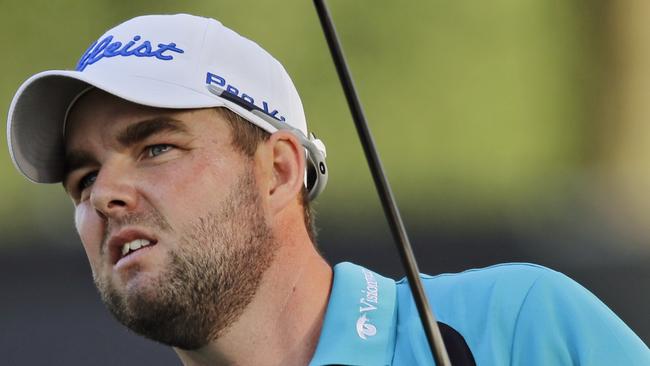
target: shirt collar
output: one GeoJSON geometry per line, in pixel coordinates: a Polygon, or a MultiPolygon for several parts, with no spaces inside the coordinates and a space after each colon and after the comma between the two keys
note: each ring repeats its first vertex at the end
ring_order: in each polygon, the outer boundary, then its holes
{"type": "Polygon", "coordinates": [[[396,286],[394,280],[386,278],[355,264],[345,262],[334,266],[334,280],[320,338],[313,358],[309,366],[331,365],[382,366],[391,364],[395,346],[396,324],[396,286]]]}

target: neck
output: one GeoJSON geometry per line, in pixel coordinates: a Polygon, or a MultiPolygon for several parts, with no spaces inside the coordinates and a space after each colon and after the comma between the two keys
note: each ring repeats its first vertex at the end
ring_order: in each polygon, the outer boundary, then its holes
{"type": "Polygon", "coordinates": [[[311,244],[307,245],[303,241],[302,245],[281,244],[271,267],[265,273],[256,294],[239,319],[216,340],[197,350],[190,351],[174,348],[185,366],[213,365],[264,366],[282,365],[287,366],[297,365],[303,366],[308,364],[312,357],[318,341],[329,296],[332,279],[332,270],[311,244]]]}

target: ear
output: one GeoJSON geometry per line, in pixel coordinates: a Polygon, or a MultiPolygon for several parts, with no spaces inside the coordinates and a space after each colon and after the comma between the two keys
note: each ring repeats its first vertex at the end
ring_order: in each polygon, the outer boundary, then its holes
{"type": "Polygon", "coordinates": [[[305,165],[305,156],[304,149],[298,140],[291,132],[285,131],[277,131],[271,135],[265,143],[268,157],[272,163],[268,171],[268,186],[266,186],[269,207],[274,214],[282,210],[291,203],[296,201],[304,183],[305,165]]]}

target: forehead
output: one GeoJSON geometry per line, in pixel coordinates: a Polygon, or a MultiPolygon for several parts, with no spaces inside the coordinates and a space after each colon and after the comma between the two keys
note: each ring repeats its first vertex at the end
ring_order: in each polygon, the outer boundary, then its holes
{"type": "Polygon", "coordinates": [[[66,150],[88,143],[113,140],[131,126],[145,121],[158,120],[166,120],[171,121],[180,126],[186,133],[197,136],[204,136],[208,135],[214,138],[220,136],[228,136],[229,132],[224,120],[220,113],[216,113],[214,109],[186,109],[182,110],[157,108],[136,104],[114,96],[98,89],[94,89],[81,96],[71,109],[66,122],[65,133],[66,150]]]}

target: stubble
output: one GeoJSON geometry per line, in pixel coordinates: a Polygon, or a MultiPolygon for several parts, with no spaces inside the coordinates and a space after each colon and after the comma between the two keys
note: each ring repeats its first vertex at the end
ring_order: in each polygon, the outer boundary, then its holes
{"type": "MultiPolygon", "coordinates": [[[[170,252],[168,263],[160,275],[152,279],[146,288],[123,292],[118,291],[108,276],[94,279],[105,304],[118,321],[137,333],[161,343],[187,350],[197,349],[216,339],[238,319],[255,294],[265,271],[271,264],[277,245],[262,214],[253,173],[250,169],[245,171],[217,210],[197,219],[180,231],[184,234],[176,249],[170,252]]],[[[158,213],[150,213],[148,218],[132,218],[159,227],[170,227],[158,213]]]]}

